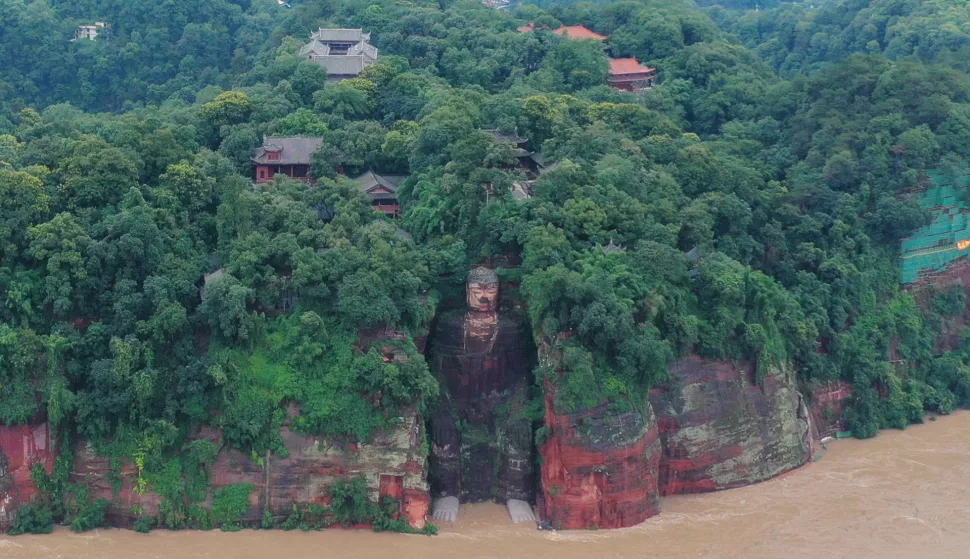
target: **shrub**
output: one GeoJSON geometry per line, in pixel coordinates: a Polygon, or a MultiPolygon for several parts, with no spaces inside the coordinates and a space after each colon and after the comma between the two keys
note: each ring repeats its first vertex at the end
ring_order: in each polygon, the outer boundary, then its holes
{"type": "Polygon", "coordinates": [[[211,512],[202,506],[194,503],[189,509],[189,521],[192,528],[206,531],[212,529],[212,523],[211,512]]]}
{"type": "Polygon", "coordinates": [[[377,507],[369,498],[366,482],[363,477],[357,477],[348,482],[339,479],[330,489],[331,497],[331,504],[335,521],[346,526],[373,521],[377,514],[377,507]]]}
{"type": "Polygon", "coordinates": [[[150,516],[140,517],[133,525],[133,530],[139,533],[149,533],[152,529],[154,525],[154,518],[150,516]]]}
{"type": "Polygon", "coordinates": [[[249,496],[255,487],[249,483],[239,483],[221,488],[215,492],[213,497],[212,514],[215,521],[223,531],[237,531],[241,529],[240,521],[248,509],[249,505],[249,496]]]}
{"type": "Polygon", "coordinates": [[[99,527],[103,525],[108,502],[104,499],[97,499],[92,502],[82,507],[70,525],[71,529],[76,532],[85,532],[99,527]]]}
{"type": "Polygon", "coordinates": [[[53,532],[53,514],[49,509],[41,505],[32,503],[24,506],[20,508],[15,518],[11,529],[9,533],[12,535],[29,534],[45,534],[53,532]]]}

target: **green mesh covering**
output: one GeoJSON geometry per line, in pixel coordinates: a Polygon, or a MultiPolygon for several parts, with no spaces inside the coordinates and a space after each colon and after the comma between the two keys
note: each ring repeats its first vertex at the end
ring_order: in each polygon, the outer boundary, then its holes
{"type": "Polygon", "coordinates": [[[920,277],[940,273],[957,260],[970,255],[970,247],[963,250],[958,249],[958,242],[967,241],[970,246],[970,214],[966,204],[960,199],[959,192],[970,187],[970,174],[953,177],[933,170],[928,173],[931,185],[919,195],[921,206],[932,211],[933,222],[902,241],[900,263],[902,284],[915,283],[920,277]]]}

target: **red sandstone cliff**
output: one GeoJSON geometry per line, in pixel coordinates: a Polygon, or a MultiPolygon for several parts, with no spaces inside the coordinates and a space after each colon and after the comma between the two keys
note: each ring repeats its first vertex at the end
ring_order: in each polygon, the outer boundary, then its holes
{"type": "Polygon", "coordinates": [[[704,492],[738,487],[765,480],[802,465],[810,456],[809,415],[796,388],[793,372],[776,370],[767,373],[761,385],[755,384],[752,371],[726,363],[689,357],[672,363],[669,368],[670,380],[665,386],[652,390],[650,398],[659,421],[663,452],[660,469],[660,490],[663,495],[704,492]]]}
{"type": "MultiPolygon", "coordinates": [[[[426,477],[426,461],[423,451],[423,421],[419,415],[411,414],[402,418],[398,426],[387,432],[378,433],[371,443],[344,445],[320,438],[302,435],[284,427],[280,433],[289,455],[284,458],[271,454],[258,465],[251,456],[237,450],[222,449],[211,469],[210,504],[212,491],[238,483],[251,483],[254,487],[243,524],[258,525],[266,507],[277,521],[284,520],[290,513],[294,504],[314,503],[325,504],[329,498],[329,488],[335,481],[364,476],[373,499],[388,496],[401,501],[401,513],[413,528],[424,528],[430,503],[426,477]]],[[[131,463],[122,466],[120,491],[115,495],[111,482],[111,469],[108,460],[97,456],[91,446],[81,442],[76,448],[72,482],[87,484],[92,499],[102,498],[109,502],[107,517],[111,526],[130,527],[140,516],[157,514],[161,499],[149,488],[142,493],[136,491],[137,470],[131,463]]],[[[210,429],[203,429],[197,437],[221,443],[220,434],[210,429]]]]}
{"type": "Polygon", "coordinates": [[[0,424],[0,533],[6,532],[11,526],[18,508],[37,496],[39,492],[32,479],[30,470],[35,465],[42,465],[47,473],[51,472],[56,456],[56,441],[52,434],[46,421],[39,421],[29,425],[5,426],[0,424]]]}
{"type": "Polygon", "coordinates": [[[553,393],[547,393],[545,401],[546,412],[545,423],[549,431],[548,439],[539,449],[541,457],[542,515],[556,529],[618,528],[632,526],[659,513],[658,473],[661,451],[657,426],[647,403],[647,416],[633,410],[620,413],[611,412],[605,404],[592,409],[569,413],[556,410],[553,393]]]}
{"type": "Polygon", "coordinates": [[[812,422],[813,436],[817,441],[827,437],[834,436],[845,427],[843,419],[847,405],[852,396],[852,386],[842,381],[834,381],[812,388],[809,399],[809,406],[812,422]]]}

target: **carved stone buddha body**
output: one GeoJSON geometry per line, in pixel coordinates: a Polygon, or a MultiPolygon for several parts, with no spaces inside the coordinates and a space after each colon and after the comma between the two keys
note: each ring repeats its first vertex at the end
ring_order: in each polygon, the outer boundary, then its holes
{"type": "Polygon", "coordinates": [[[468,278],[465,310],[445,314],[440,320],[432,343],[432,364],[442,384],[442,400],[431,421],[432,463],[431,477],[433,489],[438,497],[455,496],[462,502],[532,500],[535,494],[533,441],[531,424],[525,413],[531,367],[530,340],[524,318],[514,312],[498,311],[499,281],[494,271],[481,267],[471,271],[468,278]]]}

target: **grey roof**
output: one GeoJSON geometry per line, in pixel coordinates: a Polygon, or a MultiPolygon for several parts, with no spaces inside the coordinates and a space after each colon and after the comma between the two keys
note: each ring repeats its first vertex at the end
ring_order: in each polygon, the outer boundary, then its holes
{"type": "Polygon", "coordinates": [[[264,137],[263,146],[257,149],[251,160],[256,163],[286,164],[310,164],[312,160],[312,154],[322,146],[323,137],[306,137],[302,136],[274,137],[264,137]],[[266,157],[266,151],[274,151],[282,149],[280,160],[269,161],[266,157]]]}
{"type": "Polygon", "coordinates": [[[626,248],[619,245],[614,244],[613,240],[611,237],[609,244],[601,247],[602,250],[605,255],[620,253],[625,253],[627,252],[626,248]]]}
{"type": "Polygon", "coordinates": [[[314,61],[327,69],[328,75],[338,79],[358,75],[363,69],[377,61],[378,57],[378,49],[369,43],[370,33],[365,33],[360,29],[321,29],[311,35],[311,41],[300,49],[300,55],[309,60],[314,61]],[[333,54],[331,46],[342,45],[337,54],[333,54]]]}
{"type": "Polygon", "coordinates": [[[373,61],[376,61],[378,57],[378,49],[369,43],[363,41],[356,44],[349,49],[347,55],[361,55],[373,61]]]}
{"type": "Polygon", "coordinates": [[[373,199],[386,199],[395,198],[398,186],[408,177],[405,175],[381,175],[369,171],[353,179],[360,184],[365,193],[373,199]],[[389,191],[391,194],[377,193],[371,192],[377,187],[381,187],[389,191]]]}
{"type": "Polygon", "coordinates": [[[309,59],[320,64],[327,70],[328,76],[354,76],[359,75],[364,68],[372,64],[375,61],[363,55],[333,55],[329,56],[314,56],[309,59]]]}
{"type": "Polygon", "coordinates": [[[314,38],[311,42],[303,46],[299,52],[300,56],[304,57],[317,56],[325,56],[330,54],[330,46],[315,39],[314,38]]]}
{"type": "Polygon", "coordinates": [[[348,57],[349,56],[363,56],[375,62],[378,57],[378,49],[366,42],[362,41],[351,46],[347,51],[347,53],[342,55],[338,54],[331,55],[331,46],[316,39],[300,48],[300,56],[315,60],[317,57],[332,56],[348,57]]]}
{"type": "Polygon", "coordinates": [[[362,41],[370,41],[370,33],[364,33],[362,29],[329,29],[319,28],[318,31],[311,34],[311,39],[319,40],[322,42],[347,43],[356,43],[362,41]]]}
{"type": "Polygon", "coordinates": [[[491,135],[498,143],[516,146],[525,143],[527,140],[518,136],[516,131],[511,134],[505,133],[497,129],[488,129],[484,131],[491,135]]]}

